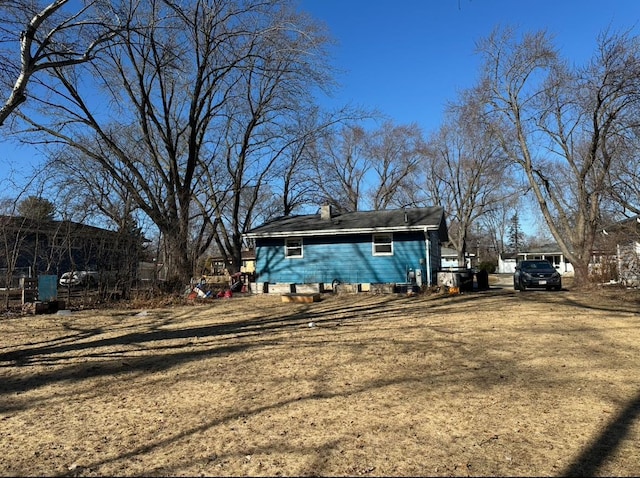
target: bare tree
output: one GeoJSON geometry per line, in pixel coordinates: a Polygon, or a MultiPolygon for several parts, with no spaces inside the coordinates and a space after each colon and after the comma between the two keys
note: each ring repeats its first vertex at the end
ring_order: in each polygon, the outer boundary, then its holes
{"type": "Polygon", "coordinates": [[[215,239],[235,256],[240,257],[241,234],[248,217],[242,215],[241,196],[259,191],[292,138],[287,123],[297,105],[312,104],[311,91],[328,83],[323,61],[324,34],[308,18],[295,13],[289,0],[266,0],[259,3],[227,0],[176,2],[157,0],[142,3],[122,0],[116,7],[127,27],[99,59],[73,70],[54,69],[57,82],[41,101],[48,123],[23,114],[22,119],[47,135],[41,140],[72,148],[84,167],[104,171],[157,227],[165,244],[174,278],[182,282],[189,280],[195,266],[193,259],[215,239]],[[98,81],[89,91],[82,82],[89,75],[98,81]]]}
{"type": "Polygon", "coordinates": [[[310,157],[308,152],[310,142],[314,135],[301,135],[299,139],[293,143],[289,149],[287,154],[289,161],[283,162],[281,173],[281,208],[282,214],[286,216],[289,215],[298,208],[311,202],[314,195],[315,190],[310,173],[310,157]]]}
{"type": "Polygon", "coordinates": [[[365,192],[366,185],[365,181],[367,173],[371,167],[365,156],[366,138],[366,132],[362,127],[355,125],[342,126],[339,130],[327,130],[317,142],[312,151],[314,158],[314,179],[322,202],[333,206],[340,211],[358,211],[365,192]]]}
{"type": "Polygon", "coordinates": [[[400,207],[407,205],[409,195],[402,193],[411,189],[415,183],[415,177],[420,171],[419,166],[424,163],[425,143],[421,131],[417,124],[401,125],[395,125],[387,120],[379,129],[368,133],[366,143],[366,155],[375,178],[370,186],[369,196],[374,210],[381,210],[386,209],[393,205],[400,207]]]}
{"type": "Polygon", "coordinates": [[[0,107],[0,126],[2,126],[11,113],[27,100],[27,92],[28,86],[33,77],[40,72],[68,67],[92,60],[105,43],[113,37],[119,26],[111,20],[118,17],[111,15],[102,17],[96,16],[92,6],[99,2],[86,2],[81,6],[73,5],[67,0],[58,0],[48,3],[36,2],[24,0],[5,0],[1,5],[2,13],[0,17],[0,80],[2,85],[4,101],[0,107]]]}
{"type": "Polygon", "coordinates": [[[510,220],[518,210],[520,205],[516,198],[512,198],[498,203],[490,210],[485,212],[478,220],[478,226],[488,235],[487,247],[495,251],[497,255],[501,255],[507,251],[508,239],[507,237],[510,220]]]}
{"type": "Polygon", "coordinates": [[[0,279],[3,283],[3,289],[5,289],[3,305],[6,310],[9,306],[10,296],[10,290],[13,286],[13,281],[19,257],[23,250],[24,243],[27,241],[27,234],[23,228],[24,219],[15,219],[9,216],[0,216],[0,270],[4,273],[0,275],[0,279]]]}
{"type": "Polygon", "coordinates": [[[138,265],[142,255],[143,236],[137,215],[139,208],[132,199],[132,195],[102,169],[96,168],[87,168],[85,163],[79,158],[73,156],[73,150],[63,150],[55,159],[50,160],[50,168],[55,170],[49,190],[56,192],[60,204],[65,206],[60,212],[65,219],[73,219],[81,223],[91,223],[107,229],[117,231],[116,248],[127,253],[117,255],[118,260],[104,265],[109,270],[99,270],[102,279],[98,285],[106,292],[107,286],[117,286],[124,296],[129,296],[137,277],[138,265]]]}
{"type": "Polygon", "coordinates": [[[611,213],[614,217],[626,217],[629,215],[640,215],[640,158],[640,129],[634,128],[628,142],[625,146],[627,152],[623,153],[629,159],[625,161],[618,161],[613,164],[609,176],[610,209],[611,213]]]}
{"type": "MultiPolygon", "coordinates": [[[[317,194],[322,202],[330,204],[340,211],[355,211],[365,209],[379,210],[391,207],[418,206],[424,203],[425,197],[420,194],[422,187],[418,179],[421,175],[421,168],[425,153],[425,143],[420,129],[416,124],[398,125],[386,119],[378,128],[366,130],[361,122],[351,122],[338,128],[328,129],[310,145],[309,149],[314,170],[313,177],[317,194]]],[[[379,114],[372,111],[367,119],[380,119],[379,114]]]]}
{"type": "Polygon", "coordinates": [[[484,128],[480,120],[481,111],[477,96],[469,91],[462,93],[458,104],[452,104],[448,109],[444,124],[428,141],[426,168],[426,192],[433,203],[443,206],[448,215],[450,239],[458,254],[458,262],[464,265],[467,249],[467,239],[473,225],[484,215],[501,206],[503,202],[517,193],[517,184],[507,180],[508,170],[504,155],[501,151],[496,138],[489,129],[484,128]]]}
{"type": "Polygon", "coordinates": [[[519,41],[511,30],[495,32],[479,44],[479,50],[484,55],[485,65],[481,88],[487,99],[487,115],[483,118],[490,120],[504,152],[523,172],[551,233],[565,256],[571,261],[575,270],[575,285],[588,283],[589,264],[596,235],[601,219],[601,205],[607,194],[609,172],[620,161],[628,157],[622,154],[638,119],[640,94],[640,51],[638,39],[627,35],[602,35],[598,40],[598,48],[591,62],[585,68],[571,68],[560,60],[548,35],[543,32],[523,35],[519,41]]]}
{"type": "Polygon", "coordinates": [[[276,203],[282,203],[275,209],[280,213],[286,216],[298,209],[311,205],[318,206],[318,197],[324,196],[318,186],[324,182],[320,179],[315,177],[314,170],[318,163],[318,146],[341,125],[350,121],[369,117],[372,113],[346,108],[333,112],[323,112],[318,109],[303,111],[298,117],[296,140],[290,144],[286,152],[287,160],[282,162],[280,168],[276,173],[277,178],[273,185],[273,190],[280,194],[273,198],[276,203]]]}
{"type": "MultiPolygon", "coordinates": [[[[219,122],[218,138],[211,142],[201,170],[206,186],[202,193],[203,226],[208,224],[218,251],[224,256],[231,272],[237,272],[240,268],[244,233],[250,228],[257,212],[264,213],[263,202],[267,193],[274,190],[277,185],[283,185],[285,214],[297,205],[289,202],[293,185],[292,179],[300,178],[306,168],[298,167],[304,159],[307,139],[325,126],[302,120],[315,117],[317,109],[309,92],[315,88],[328,86],[331,82],[324,59],[324,46],[327,40],[321,27],[305,16],[301,16],[292,10],[275,8],[285,6],[286,2],[274,2],[271,6],[273,13],[268,28],[260,32],[259,41],[253,41],[231,91],[232,100],[223,104],[224,120],[219,122]]],[[[210,245],[203,242],[202,253],[210,245]]]]}

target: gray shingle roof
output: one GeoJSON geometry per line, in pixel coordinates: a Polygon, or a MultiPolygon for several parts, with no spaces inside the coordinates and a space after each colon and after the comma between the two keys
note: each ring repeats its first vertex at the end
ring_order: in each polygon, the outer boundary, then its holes
{"type": "Polygon", "coordinates": [[[557,254],[561,254],[561,250],[559,246],[555,243],[549,243],[534,247],[533,247],[519,251],[522,253],[532,254],[533,253],[545,253],[550,254],[554,253],[557,254]]]}
{"type": "Polygon", "coordinates": [[[333,214],[330,219],[323,219],[320,214],[289,216],[277,218],[249,231],[246,236],[252,238],[269,237],[325,235],[366,233],[374,232],[416,231],[435,230],[440,232],[440,241],[448,240],[443,207],[439,207],[411,208],[390,210],[349,212],[341,214],[333,214]]]}

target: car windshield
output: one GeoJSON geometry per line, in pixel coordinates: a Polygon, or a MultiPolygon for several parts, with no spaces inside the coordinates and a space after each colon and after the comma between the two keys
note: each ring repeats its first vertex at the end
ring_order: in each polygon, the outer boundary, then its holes
{"type": "Polygon", "coordinates": [[[521,269],[534,270],[555,270],[553,266],[547,261],[523,261],[520,265],[521,269]]]}

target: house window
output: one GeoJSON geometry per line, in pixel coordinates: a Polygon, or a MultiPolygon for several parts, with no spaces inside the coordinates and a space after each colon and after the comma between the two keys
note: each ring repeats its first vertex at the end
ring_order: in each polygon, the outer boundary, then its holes
{"type": "Polygon", "coordinates": [[[560,266],[561,258],[561,256],[557,255],[553,255],[555,256],[548,256],[547,258],[556,268],[560,266]]]}
{"type": "Polygon", "coordinates": [[[373,255],[393,255],[393,239],[391,234],[377,234],[373,236],[373,255]]]}
{"type": "Polygon", "coordinates": [[[289,238],[285,240],[285,257],[290,258],[303,258],[303,244],[301,238],[289,238]]]}

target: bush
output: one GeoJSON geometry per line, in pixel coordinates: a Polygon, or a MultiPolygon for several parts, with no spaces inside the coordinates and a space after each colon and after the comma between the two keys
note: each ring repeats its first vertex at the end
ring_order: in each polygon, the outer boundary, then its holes
{"type": "Polygon", "coordinates": [[[478,267],[478,270],[483,270],[490,274],[491,274],[495,273],[497,266],[497,264],[493,262],[481,262],[478,267]]]}

